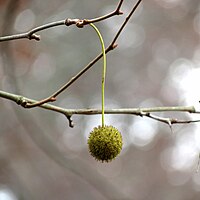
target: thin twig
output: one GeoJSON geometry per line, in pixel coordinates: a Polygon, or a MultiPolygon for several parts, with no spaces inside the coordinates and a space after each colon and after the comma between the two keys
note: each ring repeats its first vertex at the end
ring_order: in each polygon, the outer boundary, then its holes
{"type": "Polygon", "coordinates": [[[0,42],[8,41],[13,40],[23,39],[27,39],[31,40],[34,39],[37,41],[41,40],[40,39],[40,36],[36,34],[34,33],[36,33],[43,30],[58,26],[60,26],[64,25],[69,26],[74,24],[79,28],[89,24],[90,23],[98,22],[112,17],[116,15],[120,15],[123,14],[120,10],[121,7],[124,0],[120,0],[120,1],[116,9],[108,14],[107,14],[103,16],[92,19],[67,19],[50,23],[36,27],[27,32],[16,34],[8,36],[4,36],[0,37],[0,42]]]}
{"type": "Polygon", "coordinates": [[[137,2],[129,14],[126,18],[124,22],[117,33],[112,42],[110,46],[112,47],[114,45],[122,31],[128,22],[135,11],[138,7],[139,5],[142,1],[143,0],[138,0],[137,2]]]}
{"type": "Polygon", "coordinates": [[[148,113],[144,113],[144,116],[148,117],[155,120],[168,124],[171,128],[172,124],[185,124],[197,122],[200,122],[200,120],[182,120],[174,118],[168,118],[160,117],[155,115],[151,115],[153,114],[146,112],[148,113]]]}
{"type": "Polygon", "coordinates": [[[19,34],[8,36],[0,37],[0,42],[12,40],[22,39],[26,38],[27,39],[34,39],[38,41],[40,40],[40,36],[35,34],[37,32],[47,29],[57,26],[65,25],[65,20],[61,20],[61,21],[54,22],[43,25],[35,28],[27,32],[19,34]]]}
{"type": "MultiPolygon", "coordinates": [[[[169,120],[172,124],[179,124],[190,123],[199,122],[200,120],[181,120],[170,118],[165,118],[156,116],[151,114],[151,113],[160,112],[168,112],[168,111],[172,112],[176,112],[199,113],[199,112],[195,110],[194,106],[176,106],[174,107],[162,107],[142,108],[130,108],[110,109],[105,109],[105,114],[126,114],[139,116],[144,117],[148,117],[157,121],[158,121],[169,124],[169,120]]],[[[69,119],[70,119],[72,123],[71,116],[74,115],[97,115],[102,113],[102,109],[67,109],[45,103],[45,104],[38,106],[44,109],[52,111],[63,114],[69,119]]],[[[24,104],[29,103],[37,103],[37,101],[32,99],[6,92],[0,90],[0,97],[10,100],[14,102],[23,107],[24,107],[24,104]]]]}
{"type": "MultiPolygon", "coordinates": [[[[78,73],[73,77],[64,85],[60,88],[54,93],[50,96],[42,100],[37,102],[38,103],[30,103],[24,104],[24,107],[27,108],[32,108],[38,106],[39,106],[45,103],[50,102],[56,101],[56,97],[69,87],[71,85],[87,71],[99,60],[102,58],[103,54],[101,53],[78,73]]],[[[117,45],[115,44],[120,34],[124,28],[125,26],[128,22],[135,11],[137,7],[138,7],[142,0],[138,0],[138,2],[136,3],[131,11],[118,31],[115,36],[110,45],[106,48],[105,53],[107,53],[117,47],[117,45]]],[[[119,4],[118,9],[120,8],[121,4],[119,4]]],[[[124,1],[120,1],[121,3],[124,1]]]]}
{"type": "Polygon", "coordinates": [[[78,24],[83,26],[84,26],[84,25],[97,22],[102,21],[116,15],[120,15],[124,13],[121,11],[120,10],[121,7],[124,0],[120,0],[120,1],[116,9],[117,10],[115,10],[108,14],[97,18],[91,19],[86,19],[82,21],[83,22],[78,24]]]}

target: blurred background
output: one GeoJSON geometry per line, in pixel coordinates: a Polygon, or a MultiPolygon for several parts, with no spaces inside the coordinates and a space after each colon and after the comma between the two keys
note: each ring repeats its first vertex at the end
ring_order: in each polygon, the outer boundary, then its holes
{"type": "MultiPolygon", "coordinates": [[[[124,145],[122,152],[112,163],[100,163],[90,156],[87,146],[87,139],[90,131],[101,123],[101,116],[73,116],[74,128],[69,128],[67,119],[63,115],[38,108],[26,110],[5,99],[0,99],[0,200],[48,200],[111,199],[144,200],[148,199],[161,200],[181,200],[200,199],[200,172],[196,173],[200,143],[200,123],[173,125],[173,134],[167,125],[150,119],[126,115],[106,115],[105,120],[108,125],[112,124],[122,132],[124,145]]],[[[200,90],[200,4],[199,0],[144,0],[135,13],[118,40],[118,48],[108,54],[108,62],[106,82],[106,108],[124,108],[166,106],[194,106],[199,110],[200,90]]],[[[0,43],[0,86],[1,90],[39,100],[50,95],[77,73],[96,56],[100,53],[101,49],[97,36],[89,25],[80,30],[74,26],[67,27],[63,26],[50,29],[40,32],[41,38],[40,42],[25,40],[12,41],[0,43]]],[[[27,0],[0,0],[0,29],[1,35],[7,35],[24,32],[43,24],[68,18],[92,18],[103,15],[115,9],[119,1],[113,0],[87,0],[33,1],[27,0]]],[[[66,108],[101,108],[101,77],[102,59],[64,92],[54,104],[66,108]]],[[[125,0],[121,10],[124,14],[96,24],[103,35],[106,45],[109,45],[121,25],[137,0],[125,0]]],[[[159,116],[183,119],[200,119],[198,115],[183,113],[158,113],[159,116]]]]}

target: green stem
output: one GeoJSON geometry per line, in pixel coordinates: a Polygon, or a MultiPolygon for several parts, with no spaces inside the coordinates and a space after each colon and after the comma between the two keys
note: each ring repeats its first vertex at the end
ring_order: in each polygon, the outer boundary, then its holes
{"type": "Polygon", "coordinates": [[[104,113],[105,97],[104,92],[105,94],[105,84],[106,68],[106,58],[105,47],[103,39],[100,32],[99,31],[96,26],[92,23],[89,24],[93,27],[97,34],[100,40],[101,45],[102,49],[103,57],[103,63],[102,78],[102,128],[104,125],[104,113]]]}

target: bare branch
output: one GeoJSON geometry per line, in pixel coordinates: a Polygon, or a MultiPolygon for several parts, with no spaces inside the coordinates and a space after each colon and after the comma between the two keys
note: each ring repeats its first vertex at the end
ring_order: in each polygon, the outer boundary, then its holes
{"type": "MultiPolygon", "coordinates": [[[[46,103],[56,101],[56,97],[66,89],[80,77],[98,61],[102,56],[102,54],[100,54],[80,71],[77,75],[73,77],[63,86],[52,95],[49,97],[40,101],[37,101],[20,96],[0,91],[0,97],[12,100],[13,101],[25,108],[30,108],[38,106],[42,108],[50,110],[61,113],[65,115],[69,121],[70,128],[74,126],[72,121],[71,116],[75,114],[80,115],[92,115],[101,114],[103,110],[97,109],[66,109],[48,104],[46,103]]],[[[137,115],[143,117],[148,117],[155,120],[168,124],[171,128],[172,124],[182,124],[189,123],[200,122],[200,120],[181,120],[173,118],[165,118],[150,114],[153,112],[163,112],[170,111],[179,112],[200,113],[200,112],[195,110],[193,106],[187,107],[166,107],[144,108],[135,108],[109,109],[105,110],[105,114],[128,114],[137,115]]],[[[70,25],[75,24],[79,27],[89,24],[89,23],[104,20],[118,14],[118,15],[123,13],[120,10],[123,0],[121,0],[118,5],[116,10],[106,15],[101,17],[88,20],[71,19],[59,21],[51,23],[41,26],[35,28],[28,32],[21,34],[3,37],[0,38],[0,41],[12,40],[24,38],[40,40],[39,36],[35,34],[36,32],[53,27],[63,25],[70,25]]],[[[115,41],[116,42],[119,36],[126,25],[142,0],[139,0],[128,15],[109,46],[107,47],[106,52],[107,53],[116,47],[115,41]]]]}
{"type": "Polygon", "coordinates": [[[80,27],[84,27],[82,26],[86,25],[90,23],[94,23],[97,22],[102,21],[116,15],[122,15],[123,13],[124,12],[120,11],[120,9],[124,0],[120,0],[120,1],[116,9],[117,10],[115,10],[112,12],[108,14],[97,18],[91,19],[85,19],[81,21],[76,23],[77,26],[80,27]]]}
{"type": "Polygon", "coordinates": [[[35,28],[27,32],[19,34],[8,36],[0,37],[0,42],[12,40],[22,39],[26,38],[27,39],[34,39],[38,41],[40,40],[40,36],[35,34],[37,32],[47,29],[51,28],[56,26],[65,25],[65,20],[61,20],[61,21],[54,22],[43,25],[35,28]]]}
{"type": "MultiPolygon", "coordinates": [[[[153,115],[151,113],[147,113],[143,115],[152,119],[154,119],[161,122],[168,124],[170,126],[173,124],[185,124],[189,123],[200,122],[200,120],[183,120],[172,118],[166,118],[153,115]]],[[[195,111],[194,113],[196,113],[195,111]]]]}
{"type": "MultiPolygon", "coordinates": [[[[126,114],[139,116],[144,117],[148,117],[157,121],[159,121],[168,124],[180,124],[191,123],[200,122],[200,120],[181,120],[170,118],[165,118],[153,115],[150,113],[161,112],[169,112],[167,111],[173,112],[177,112],[198,113],[200,112],[195,110],[194,106],[179,106],[175,107],[162,107],[142,108],[130,108],[110,109],[105,109],[105,114],[126,114]]],[[[102,110],[100,109],[67,109],[45,103],[45,104],[38,106],[44,109],[52,111],[63,114],[66,116],[69,121],[70,128],[74,126],[72,119],[71,120],[72,115],[95,115],[102,114],[102,110]]],[[[24,104],[29,103],[37,103],[37,101],[32,99],[29,99],[25,97],[18,95],[13,94],[6,92],[0,90],[0,97],[10,100],[17,103],[19,105],[23,107],[24,107],[24,104]]]]}
{"type": "MultiPolygon", "coordinates": [[[[50,102],[56,101],[56,97],[69,87],[71,85],[87,71],[99,60],[102,58],[103,54],[101,53],[78,73],[73,77],[64,85],[54,93],[50,96],[42,100],[37,102],[38,103],[30,103],[24,104],[24,107],[27,108],[32,108],[38,106],[39,106],[45,103],[50,102]]],[[[116,35],[109,46],[107,47],[105,52],[107,53],[117,47],[117,45],[115,44],[120,34],[125,27],[128,22],[135,11],[137,7],[138,7],[142,0],[138,0],[138,1],[133,8],[118,31],[116,34],[116,35]]],[[[120,1],[121,4],[119,4],[118,9],[120,8],[123,1],[120,1]]]]}
{"type": "Polygon", "coordinates": [[[67,26],[73,25],[73,24],[80,28],[81,28],[84,26],[90,24],[88,23],[92,23],[104,20],[112,17],[116,15],[120,15],[123,14],[120,10],[121,7],[124,0],[120,0],[120,1],[116,9],[108,14],[107,14],[103,16],[92,19],[67,19],[50,23],[43,25],[37,27],[27,32],[13,35],[8,36],[4,36],[0,37],[0,42],[14,40],[23,39],[27,39],[31,40],[34,39],[37,41],[41,40],[40,39],[40,36],[36,34],[34,33],[36,33],[43,30],[58,26],[66,25],[67,26]]]}
{"type": "Polygon", "coordinates": [[[122,31],[128,22],[135,11],[138,7],[139,5],[142,1],[143,0],[138,0],[137,2],[129,14],[126,18],[124,22],[117,33],[110,46],[113,47],[113,46],[117,40],[122,31]]]}

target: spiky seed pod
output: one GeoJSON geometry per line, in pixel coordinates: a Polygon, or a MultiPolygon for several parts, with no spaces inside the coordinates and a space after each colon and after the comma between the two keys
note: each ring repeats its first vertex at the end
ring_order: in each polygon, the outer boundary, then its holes
{"type": "Polygon", "coordinates": [[[97,126],[99,127],[95,127],[90,134],[88,140],[89,150],[92,156],[95,157],[96,160],[104,162],[104,161],[107,162],[112,161],[120,152],[122,148],[122,143],[123,145],[121,133],[115,127],[111,126],[97,126]]]}

